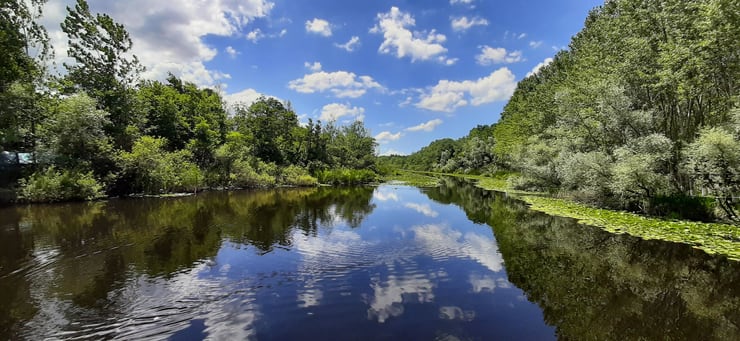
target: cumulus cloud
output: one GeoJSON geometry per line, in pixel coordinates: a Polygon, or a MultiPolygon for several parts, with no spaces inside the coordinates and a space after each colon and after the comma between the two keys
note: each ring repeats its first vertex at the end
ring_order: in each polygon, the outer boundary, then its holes
{"type": "Polygon", "coordinates": [[[345,44],[341,44],[335,43],[334,45],[339,48],[346,50],[348,52],[353,52],[360,44],[360,38],[357,36],[352,36],[350,40],[346,43],[345,44]]]}
{"type": "Polygon", "coordinates": [[[419,102],[415,104],[417,107],[433,111],[446,112],[453,112],[458,108],[463,106],[472,105],[476,106],[489,103],[496,101],[508,99],[513,93],[516,87],[515,75],[508,69],[504,67],[493,72],[488,76],[474,80],[457,81],[441,80],[434,86],[421,95],[419,102]]]}
{"type": "Polygon", "coordinates": [[[279,100],[278,98],[261,93],[254,89],[249,88],[235,93],[229,94],[224,96],[224,100],[230,108],[237,104],[241,104],[250,105],[260,97],[262,96],[275,98],[279,100]]]}
{"type": "MultiPolygon", "coordinates": [[[[214,85],[221,79],[227,78],[226,74],[205,67],[204,63],[210,61],[217,55],[218,51],[205,43],[204,38],[209,35],[222,36],[233,36],[239,34],[246,25],[255,19],[268,16],[275,4],[265,0],[220,0],[204,2],[197,0],[184,0],[176,2],[162,1],[130,0],[128,1],[90,1],[91,12],[108,14],[116,21],[124,25],[134,42],[132,53],[136,54],[147,69],[142,77],[152,79],[165,79],[169,72],[200,85],[214,85]]],[[[74,0],[49,0],[44,9],[45,15],[41,22],[49,30],[58,63],[70,60],[66,57],[67,37],[58,26],[66,15],[66,6],[74,6],[74,0]]]]}
{"type": "Polygon", "coordinates": [[[389,131],[383,131],[374,137],[377,141],[379,143],[384,144],[382,143],[387,143],[391,141],[395,141],[401,138],[403,133],[399,132],[394,134],[389,131]]]}
{"type": "Polygon", "coordinates": [[[446,36],[438,33],[434,30],[427,32],[412,31],[408,29],[415,26],[415,20],[410,14],[403,12],[396,7],[392,7],[388,13],[379,13],[376,18],[377,23],[369,32],[383,34],[384,40],[378,50],[381,54],[393,54],[399,58],[409,57],[412,61],[423,60],[421,61],[434,60],[446,65],[452,65],[457,60],[446,57],[447,49],[442,45],[446,40],[446,36]]]}
{"type": "Polygon", "coordinates": [[[262,33],[261,29],[258,28],[252,31],[251,31],[246,35],[246,39],[252,42],[252,43],[256,43],[260,40],[264,38],[266,36],[262,33]]]}
{"type": "Polygon", "coordinates": [[[482,65],[486,65],[506,63],[512,63],[519,62],[523,60],[522,53],[521,51],[515,51],[509,52],[504,48],[493,48],[489,46],[485,45],[480,47],[481,49],[481,53],[475,57],[478,64],[482,65]]]}
{"type": "Polygon", "coordinates": [[[358,76],[352,72],[342,71],[330,72],[320,71],[305,75],[303,78],[290,81],[288,85],[290,89],[294,90],[300,93],[310,93],[329,92],[339,98],[357,98],[362,96],[370,89],[374,89],[383,90],[383,87],[369,76],[358,76]]]}
{"type": "Polygon", "coordinates": [[[534,49],[539,48],[543,43],[543,41],[530,41],[529,44],[530,47],[534,49]]]}
{"type": "Polygon", "coordinates": [[[486,26],[490,23],[485,19],[477,17],[470,18],[463,16],[458,18],[451,18],[451,26],[454,31],[465,31],[474,26],[486,26]]]}
{"type": "Polygon", "coordinates": [[[307,32],[320,35],[326,37],[330,37],[332,34],[332,29],[330,23],[323,19],[315,18],[312,20],[306,21],[305,26],[307,32]]]}
{"type": "Polygon", "coordinates": [[[527,73],[525,77],[529,77],[533,75],[538,73],[542,68],[548,65],[553,62],[553,58],[546,58],[544,61],[538,64],[528,73],[527,73]]]}
{"type": "Polygon", "coordinates": [[[325,122],[336,121],[343,117],[353,118],[358,121],[363,121],[365,109],[361,107],[352,107],[348,104],[334,103],[325,105],[322,109],[321,114],[319,119],[325,122]]]}
{"type": "Polygon", "coordinates": [[[236,57],[239,53],[236,49],[231,46],[227,46],[225,50],[225,51],[232,59],[236,57]]]}
{"type": "Polygon", "coordinates": [[[440,119],[436,119],[411,127],[407,128],[406,131],[418,132],[419,131],[431,132],[432,131],[438,126],[444,122],[440,119]]]}
{"type": "Polygon", "coordinates": [[[304,65],[306,68],[313,72],[318,72],[322,70],[322,66],[321,63],[317,62],[312,63],[306,62],[305,61],[304,65]]]}

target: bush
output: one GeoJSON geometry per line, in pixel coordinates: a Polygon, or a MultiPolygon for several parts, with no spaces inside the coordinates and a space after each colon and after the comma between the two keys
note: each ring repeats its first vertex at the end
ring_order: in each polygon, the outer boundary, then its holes
{"type": "Polygon", "coordinates": [[[701,197],[677,196],[658,196],[650,199],[650,204],[648,213],[653,215],[662,216],[674,219],[684,219],[700,221],[712,221],[716,218],[714,214],[716,207],[716,202],[713,198],[701,197]]]}
{"type": "Polygon", "coordinates": [[[363,169],[358,170],[354,169],[335,169],[331,170],[323,170],[316,173],[319,182],[324,184],[343,185],[348,185],[365,184],[373,182],[377,180],[377,174],[371,170],[363,169]]]}
{"type": "Polygon", "coordinates": [[[310,175],[306,169],[293,165],[292,165],[282,170],[281,179],[281,183],[286,185],[301,186],[314,186],[318,184],[318,180],[314,177],[310,175]]]}
{"type": "Polygon", "coordinates": [[[275,186],[276,180],[274,176],[264,173],[259,172],[246,160],[236,160],[232,166],[232,171],[230,175],[230,181],[233,186],[245,188],[269,186],[275,186]]]}
{"type": "Polygon", "coordinates": [[[103,197],[103,186],[94,177],[90,171],[85,173],[67,170],[61,172],[52,167],[50,167],[44,171],[34,173],[27,179],[21,179],[20,199],[25,201],[32,202],[53,202],[73,200],[92,200],[103,197]]]}

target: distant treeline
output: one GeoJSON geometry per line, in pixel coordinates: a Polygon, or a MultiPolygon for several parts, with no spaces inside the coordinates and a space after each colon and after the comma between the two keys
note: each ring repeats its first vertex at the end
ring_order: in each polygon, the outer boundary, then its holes
{"type": "Polygon", "coordinates": [[[139,79],[143,68],[130,52],[132,42],[125,28],[107,15],[91,13],[85,0],[78,0],[61,25],[69,40],[68,56],[75,62],[64,65],[67,71],[63,76],[47,75],[46,70],[51,55],[47,33],[38,23],[45,0],[13,0],[0,3],[0,48],[3,52],[0,56],[0,151],[4,152],[0,161],[0,187],[16,191],[23,201],[54,201],[96,198],[105,195],[156,194],[218,187],[222,188],[282,185],[315,185],[319,179],[331,183],[354,183],[374,180],[376,142],[361,122],[339,127],[309,120],[307,125],[301,125],[290,103],[262,97],[252,104],[242,103],[229,108],[218,92],[186,82],[172,75],[165,82],[139,79]]]}
{"type": "Polygon", "coordinates": [[[504,169],[520,173],[509,182],[514,189],[548,191],[603,207],[633,210],[652,214],[688,216],[699,219],[724,218],[738,220],[737,205],[740,194],[740,29],[740,2],[731,0],[610,0],[591,11],[581,32],[573,37],[568,50],[559,52],[548,65],[521,81],[497,123],[485,130],[491,132],[482,141],[478,129],[459,141],[439,140],[410,156],[385,158],[384,162],[407,168],[444,171],[487,172],[504,169]],[[477,151],[476,143],[486,143],[485,151],[477,151]]]}

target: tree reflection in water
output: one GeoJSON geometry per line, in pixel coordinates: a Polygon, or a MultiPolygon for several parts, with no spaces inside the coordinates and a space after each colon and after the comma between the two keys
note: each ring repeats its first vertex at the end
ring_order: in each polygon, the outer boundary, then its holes
{"type": "Polygon", "coordinates": [[[511,282],[526,292],[529,300],[536,303],[543,309],[546,322],[556,327],[559,338],[567,339],[621,340],[637,339],[740,340],[740,264],[719,256],[712,256],[682,244],[648,241],[626,235],[615,235],[596,228],[577,224],[574,220],[550,216],[529,210],[523,202],[507,198],[505,194],[490,192],[473,186],[465,180],[445,178],[441,187],[425,190],[426,194],[435,201],[454,204],[464,209],[471,220],[486,223],[492,227],[511,282]]]}

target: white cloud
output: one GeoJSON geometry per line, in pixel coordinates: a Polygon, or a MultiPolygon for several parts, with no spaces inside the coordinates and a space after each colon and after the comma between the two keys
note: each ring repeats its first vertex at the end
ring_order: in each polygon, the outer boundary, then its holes
{"type": "Polygon", "coordinates": [[[452,5],[459,4],[471,5],[474,0],[450,0],[450,4],[452,5]]]}
{"type": "MultiPolygon", "coordinates": [[[[134,42],[132,52],[137,55],[142,63],[147,69],[142,76],[149,79],[165,79],[169,72],[199,85],[210,86],[227,77],[225,73],[206,68],[204,64],[215,57],[219,51],[204,42],[205,37],[211,35],[228,37],[239,34],[244,27],[256,18],[266,17],[274,6],[272,2],[264,0],[220,0],[214,1],[184,0],[176,2],[166,1],[130,0],[128,1],[90,1],[91,12],[108,14],[116,21],[124,25],[134,42]]],[[[45,15],[41,22],[49,31],[57,58],[57,62],[70,61],[66,56],[67,38],[58,26],[66,15],[66,6],[74,6],[74,0],[49,0],[44,9],[45,15]]]]}
{"type": "Polygon", "coordinates": [[[246,35],[246,39],[252,42],[252,43],[256,43],[260,40],[264,38],[266,36],[262,33],[261,29],[258,28],[252,31],[251,31],[246,35]]]}
{"type": "Polygon", "coordinates": [[[268,96],[259,92],[254,89],[249,88],[235,93],[229,94],[224,96],[224,100],[229,108],[236,104],[241,104],[250,105],[260,97],[262,96],[275,98],[281,100],[273,96],[268,96]]]}
{"type": "Polygon", "coordinates": [[[335,43],[334,45],[339,48],[346,50],[348,52],[353,52],[360,44],[360,40],[358,36],[352,36],[350,40],[346,43],[345,44],[341,44],[335,43]]]}
{"type": "Polygon", "coordinates": [[[523,39],[527,37],[527,34],[526,33],[522,33],[518,35],[517,38],[518,39],[523,39]]]}
{"type": "Polygon", "coordinates": [[[383,131],[375,136],[374,138],[379,142],[377,143],[387,143],[391,141],[395,141],[401,138],[403,133],[399,132],[395,134],[394,134],[389,131],[383,131]]]}
{"type": "Polygon", "coordinates": [[[454,31],[465,31],[474,26],[486,26],[490,23],[485,19],[477,17],[474,17],[470,19],[464,16],[457,18],[451,18],[451,26],[454,31]]]}
{"type": "Polygon", "coordinates": [[[500,100],[506,100],[512,95],[516,87],[515,75],[508,68],[504,67],[491,73],[490,75],[474,81],[470,80],[460,81],[440,80],[437,85],[427,90],[420,98],[419,102],[415,104],[417,107],[433,111],[448,112],[452,112],[458,108],[468,105],[472,105],[476,106],[500,100]]]}
{"type": "Polygon", "coordinates": [[[419,125],[407,128],[406,131],[410,131],[414,132],[421,131],[429,132],[433,131],[436,127],[443,123],[444,122],[440,119],[436,119],[423,123],[419,124],[419,125]]]}
{"type": "Polygon", "coordinates": [[[413,32],[407,28],[415,26],[415,20],[410,14],[402,12],[396,7],[392,7],[389,12],[377,14],[377,24],[369,31],[372,33],[382,33],[385,39],[378,50],[382,54],[394,54],[399,58],[410,57],[412,61],[423,60],[436,60],[443,64],[450,65],[454,64],[455,60],[446,57],[447,49],[442,45],[446,40],[446,36],[438,33],[434,30],[427,32],[413,32]]]}
{"type": "Polygon", "coordinates": [[[312,63],[306,62],[304,62],[304,66],[308,69],[313,72],[318,72],[322,70],[322,66],[321,63],[317,62],[312,63]]]}
{"type": "Polygon", "coordinates": [[[246,39],[256,44],[259,40],[261,40],[265,38],[280,38],[286,35],[287,33],[287,29],[283,29],[278,33],[274,33],[266,34],[260,29],[258,28],[251,31],[246,35],[246,39]]]}
{"type": "Polygon", "coordinates": [[[393,149],[389,149],[385,151],[380,153],[379,155],[382,156],[399,155],[404,156],[409,154],[393,149]]]}
{"type": "Polygon", "coordinates": [[[553,58],[546,58],[544,61],[538,64],[528,73],[527,73],[525,77],[529,77],[533,75],[538,73],[542,68],[548,65],[553,62],[553,58]]]}
{"type": "Polygon", "coordinates": [[[307,32],[316,34],[321,35],[325,37],[328,37],[332,35],[332,31],[330,23],[328,21],[321,19],[315,18],[312,20],[306,21],[305,26],[307,32]]]}
{"type": "Polygon", "coordinates": [[[239,54],[241,54],[238,51],[231,46],[227,46],[225,50],[225,51],[232,59],[234,58],[239,54]]]}
{"type": "Polygon", "coordinates": [[[406,203],[404,206],[411,209],[416,211],[428,217],[432,217],[433,218],[437,217],[439,214],[438,212],[433,210],[429,204],[406,203]]]}
{"type": "Polygon", "coordinates": [[[322,109],[321,114],[319,119],[325,122],[336,121],[343,117],[347,116],[353,118],[358,121],[363,121],[365,109],[361,107],[352,107],[348,104],[334,103],[325,105],[322,109]]]}
{"type": "Polygon", "coordinates": [[[539,48],[543,43],[543,41],[530,41],[529,44],[530,47],[534,49],[539,48]]]}
{"type": "Polygon", "coordinates": [[[512,63],[519,62],[523,60],[521,51],[515,51],[509,52],[504,48],[493,48],[489,46],[485,45],[480,47],[482,52],[476,56],[477,63],[481,65],[487,65],[505,63],[512,63]]]}
{"type": "Polygon", "coordinates": [[[382,86],[376,82],[369,76],[358,76],[353,73],[345,71],[327,72],[321,71],[305,75],[303,78],[290,81],[288,85],[290,89],[303,93],[331,92],[335,97],[342,98],[357,98],[362,96],[370,89],[376,89],[383,90],[382,86]]]}

